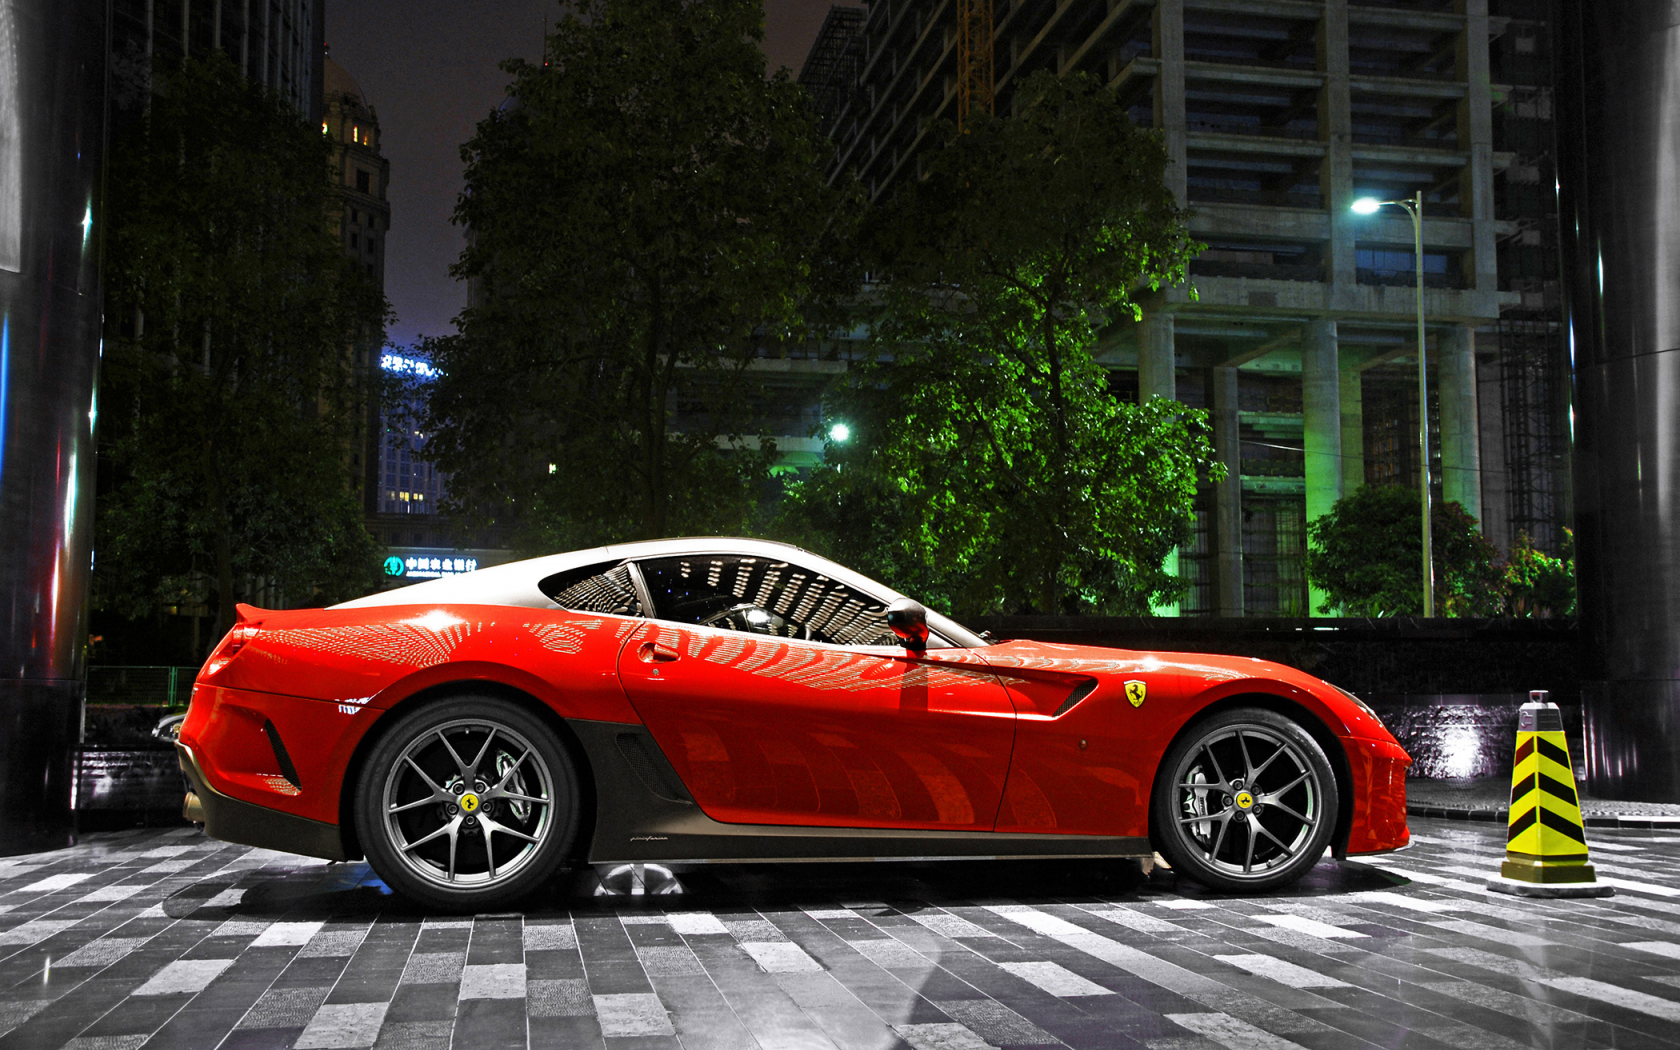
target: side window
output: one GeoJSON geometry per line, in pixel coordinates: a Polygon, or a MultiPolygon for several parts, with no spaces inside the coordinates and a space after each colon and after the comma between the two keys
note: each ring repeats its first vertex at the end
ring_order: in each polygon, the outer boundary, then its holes
{"type": "Polygon", "coordinates": [[[563,608],[574,611],[636,616],[645,615],[642,605],[637,596],[628,565],[611,562],[569,570],[544,579],[537,584],[543,594],[563,608]]]}
{"type": "Polygon", "coordinates": [[[718,626],[748,632],[846,645],[893,645],[897,640],[886,625],[885,605],[819,573],[783,561],[721,554],[652,559],[638,563],[658,618],[681,623],[718,626]]]}

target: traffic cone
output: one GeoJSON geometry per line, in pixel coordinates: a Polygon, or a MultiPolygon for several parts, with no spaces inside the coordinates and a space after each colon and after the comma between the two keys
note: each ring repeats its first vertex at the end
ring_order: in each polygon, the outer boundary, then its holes
{"type": "Polygon", "coordinates": [[[1546,701],[1546,691],[1533,691],[1530,702],[1520,708],[1512,782],[1507,853],[1499,876],[1487,879],[1488,890],[1534,897],[1600,897],[1613,895],[1613,887],[1598,883],[1588,853],[1577,793],[1559,707],[1546,701]]]}

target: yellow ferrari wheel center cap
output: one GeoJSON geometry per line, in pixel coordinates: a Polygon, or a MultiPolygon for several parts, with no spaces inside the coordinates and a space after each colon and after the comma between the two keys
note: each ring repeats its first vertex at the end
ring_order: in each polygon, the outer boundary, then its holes
{"type": "Polygon", "coordinates": [[[459,804],[461,811],[468,814],[476,812],[480,806],[480,799],[476,794],[468,792],[464,794],[460,797],[459,804]]]}
{"type": "Polygon", "coordinates": [[[1239,791],[1235,797],[1235,802],[1238,808],[1245,810],[1251,809],[1254,804],[1255,800],[1253,795],[1246,791],[1239,791]]]}

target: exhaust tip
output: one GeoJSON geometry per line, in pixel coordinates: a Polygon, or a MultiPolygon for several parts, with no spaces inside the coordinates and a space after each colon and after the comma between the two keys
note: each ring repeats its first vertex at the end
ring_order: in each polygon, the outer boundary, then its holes
{"type": "Polygon", "coordinates": [[[205,824],[205,816],[203,807],[198,795],[194,792],[189,791],[184,797],[182,814],[185,819],[196,824],[205,824]]]}

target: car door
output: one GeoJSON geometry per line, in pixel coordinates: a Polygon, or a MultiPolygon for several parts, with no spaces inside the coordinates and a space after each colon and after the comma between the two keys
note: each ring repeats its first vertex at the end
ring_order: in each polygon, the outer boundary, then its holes
{"type": "Polygon", "coordinates": [[[808,569],[782,561],[724,553],[651,559],[636,564],[657,618],[632,636],[620,654],[619,675],[630,701],[704,812],[718,821],[737,823],[991,831],[995,822],[1013,746],[1015,715],[1010,696],[984,662],[964,648],[933,648],[917,657],[888,642],[884,603],[808,569]]]}

